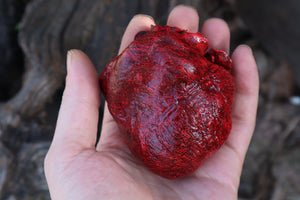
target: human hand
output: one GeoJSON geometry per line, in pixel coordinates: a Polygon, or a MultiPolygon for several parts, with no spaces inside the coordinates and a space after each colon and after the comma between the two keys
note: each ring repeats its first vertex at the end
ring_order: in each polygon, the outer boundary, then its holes
{"type": "MultiPolygon", "coordinates": [[[[100,104],[100,98],[99,77],[93,65],[86,55],[80,51],[74,49],[68,53],[66,86],[63,97],[53,141],[45,160],[45,172],[51,196],[54,200],[63,199],[152,199],[237,199],[237,194],[243,162],[255,125],[258,94],[258,77],[255,60],[249,47],[243,45],[236,48],[232,55],[233,65],[233,70],[236,86],[236,94],[232,117],[232,129],[228,139],[223,146],[192,174],[187,177],[169,180],[152,173],[144,167],[142,163],[133,156],[123,141],[116,123],[113,119],[106,106],[105,108],[101,136],[99,142],[95,148],[96,141],[98,117],[98,112],[100,104]]],[[[211,47],[229,52],[229,44],[230,36],[229,29],[226,23],[219,19],[211,19],[206,21],[201,32],[209,39],[211,47]]],[[[167,24],[194,32],[198,31],[199,18],[197,13],[194,9],[184,6],[176,6],[170,14],[167,24]]],[[[137,15],[130,22],[123,36],[119,53],[128,46],[138,31],[149,30],[154,23],[153,19],[144,15],[137,15]]]]}

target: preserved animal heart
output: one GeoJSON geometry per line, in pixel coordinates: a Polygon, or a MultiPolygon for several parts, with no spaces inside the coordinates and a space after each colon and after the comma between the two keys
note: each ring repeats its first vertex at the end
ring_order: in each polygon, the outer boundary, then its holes
{"type": "Polygon", "coordinates": [[[231,72],[231,58],[222,50],[209,49],[209,41],[200,33],[189,33],[176,27],[162,26],[153,26],[151,31],[144,31],[137,34],[134,41],[118,56],[111,61],[106,67],[100,78],[100,84],[108,105],[109,110],[118,125],[124,140],[133,154],[144,163],[147,168],[153,172],[167,178],[183,177],[193,172],[226,141],[231,129],[231,115],[235,91],[234,79],[231,72]]]}

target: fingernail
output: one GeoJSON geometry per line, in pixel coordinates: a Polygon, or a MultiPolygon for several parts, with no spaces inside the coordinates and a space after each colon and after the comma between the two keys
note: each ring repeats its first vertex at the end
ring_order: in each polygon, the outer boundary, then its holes
{"type": "Polygon", "coordinates": [[[243,47],[244,47],[248,49],[249,53],[251,53],[253,56],[253,52],[250,46],[245,44],[242,44],[238,46],[243,47]]]}
{"type": "Polygon", "coordinates": [[[72,63],[72,59],[74,52],[74,50],[69,50],[67,53],[67,73],[70,71],[72,63]]]}
{"type": "Polygon", "coordinates": [[[177,5],[172,9],[177,8],[182,8],[187,9],[191,9],[197,12],[198,14],[198,12],[196,8],[190,5],[182,4],[178,4],[180,5],[177,5]]]}
{"type": "Polygon", "coordinates": [[[154,22],[155,21],[153,17],[149,15],[143,14],[137,14],[132,18],[140,18],[138,17],[144,18],[148,18],[152,21],[154,22]]]}

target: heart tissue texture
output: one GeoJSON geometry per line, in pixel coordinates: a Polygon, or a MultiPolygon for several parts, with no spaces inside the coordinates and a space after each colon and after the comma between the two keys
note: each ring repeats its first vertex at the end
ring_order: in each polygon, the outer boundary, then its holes
{"type": "Polygon", "coordinates": [[[137,34],[134,41],[118,56],[111,61],[106,67],[100,78],[101,88],[106,98],[109,110],[118,125],[124,140],[133,154],[144,163],[147,168],[153,172],[167,178],[176,178],[185,176],[193,172],[202,164],[204,160],[221,147],[228,137],[231,129],[231,115],[235,91],[234,79],[231,73],[231,58],[221,50],[209,49],[209,41],[200,33],[189,33],[176,27],[162,26],[152,26],[151,31],[144,31],[137,34]]]}

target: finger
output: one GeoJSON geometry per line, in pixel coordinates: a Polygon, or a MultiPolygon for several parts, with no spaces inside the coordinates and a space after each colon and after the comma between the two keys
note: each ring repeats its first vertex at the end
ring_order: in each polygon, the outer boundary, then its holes
{"type": "Polygon", "coordinates": [[[152,17],[148,15],[138,14],[139,15],[135,15],[129,23],[123,35],[119,51],[119,54],[133,41],[136,34],[141,31],[148,31],[151,29],[151,25],[155,25],[155,23],[152,17]]]}
{"type": "Polygon", "coordinates": [[[233,108],[232,117],[232,129],[228,139],[227,144],[239,154],[243,161],[247,150],[254,130],[256,118],[256,114],[258,101],[259,81],[256,63],[251,50],[247,45],[241,45],[234,51],[232,56],[233,64],[233,74],[235,78],[236,89],[235,100],[233,108]]]}
{"type": "Polygon", "coordinates": [[[222,50],[228,53],[229,53],[230,45],[230,31],[228,26],[226,22],[221,19],[216,18],[212,18],[212,19],[207,20],[204,24],[202,28],[202,32],[207,39],[208,39],[210,43],[210,47],[213,48],[220,50],[222,50]]]}
{"type": "Polygon", "coordinates": [[[78,50],[72,50],[68,52],[67,61],[67,70],[66,87],[64,92],[53,141],[51,147],[61,150],[60,154],[67,153],[72,154],[87,148],[94,148],[95,142],[96,142],[98,118],[98,111],[100,104],[100,91],[98,81],[98,75],[90,59],[82,52],[78,50]]]}
{"type": "Polygon", "coordinates": [[[186,30],[189,32],[194,32],[192,33],[198,32],[199,26],[199,17],[197,12],[198,11],[193,8],[188,6],[180,5],[174,8],[169,15],[167,22],[167,25],[172,26],[178,27],[182,29],[186,30]]]}
{"type": "MultiPolygon", "coordinates": [[[[103,121],[101,135],[99,143],[97,145],[97,150],[100,150],[109,147],[124,147],[124,143],[122,142],[120,132],[118,128],[117,124],[110,113],[107,106],[107,104],[105,101],[105,105],[103,121]]],[[[122,38],[121,45],[120,44],[119,54],[133,41],[136,34],[141,31],[148,31],[150,30],[152,25],[155,25],[153,18],[147,15],[135,15],[128,25],[122,38]]]]}

